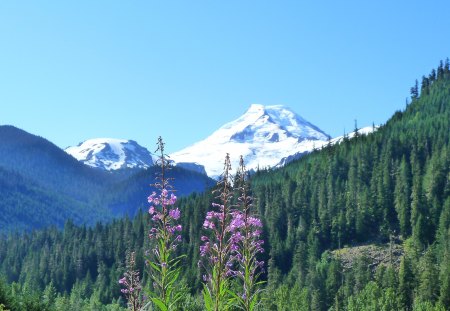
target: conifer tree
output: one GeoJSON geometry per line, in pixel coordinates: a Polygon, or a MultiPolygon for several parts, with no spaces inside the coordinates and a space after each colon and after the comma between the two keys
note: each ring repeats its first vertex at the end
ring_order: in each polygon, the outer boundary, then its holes
{"type": "Polygon", "coordinates": [[[411,265],[410,260],[406,254],[401,260],[399,271],[399,291],[398,289],[399,297],[399,303],[403,310],[411,310],[412,303],[414,298],[413,294],[414,284],[414,277],[411,265]]]}

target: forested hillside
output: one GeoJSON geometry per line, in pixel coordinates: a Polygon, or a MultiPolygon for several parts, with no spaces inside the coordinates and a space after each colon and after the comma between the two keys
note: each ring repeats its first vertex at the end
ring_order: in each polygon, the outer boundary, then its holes
{"type": "Polygon", "coordinates": [[[389,299],[385,295],[399,296],[396,307],[392,306],[391,310],[411,307],[413,300],[433,302],[440,300],[449,309],[450,289],[449,277],[450,265],[449,224],[450,204],[450,76],[448,61],[422,80],[419,98],[419,87],[417,83],[411,90],[412,100],[405,110],[396,112],[388,122],[373,134],[354,138],[337,146],[329,146],[277,171],[260,173],[252,179],[255,198],[266,225],[270,247],[269,285],[284,283],[280,290],[288,294],[288,288],[294,288],[291,297],[298,297],[305,288],[314,306],[321,310],[334,306],[345,307],[351,301],[365,305],[372,302],[364,300],[375,298],[362,296],[375,291],[372,287],[378,287],[379,300],[389,299]],[[352,269],[342,277],[342,268],[329,251],[345,246],[386,243],[397,240],[403,246],[405,253],[399,267],[393,265],[386,268],[392,276],[384,275],[383,268],[370,267],[372,271],[359,271],[352,269]],[[373,279],[368,272],[376,272],[375,283],[368,283],[373,279]]]}
{"type": "MultiPolygon", "coordinates": [[[[105,223],[116,217],[120,217],[126,214],[134,216],[146,203],[146,195],[149,191],[148,187],[153,181],[158,168],[120,170],[109,172],[89,167],[79,162],[71,156],[44,138],[31,134],[12,126],[0,126],[0,232],[20,232],[52,226],[62,228],[66,219],[70,219],[76,224],[94,225],[100,221],[105,223]]],[[[176,167],[169,173],[174,177],[179,196],[184,196],[194,192],[200,192],[213,186],[213,180],[202,174],[176,167]]]]}
{"type": "MultiPolygon", "coordinates": [[[[251,178],[252,194],[264,224],[265,254],[267,283],[261,310],[450,310],[450,70],[448,60],[411,89],[411,100],[404,111],[399,111],[373,134],[347,139],[338,145],[328,146],[277,170],[259,171],[251,178]]],[[[125,268],[126,251],[136,251],[139,270],[145,270],[142,254],[151,248],[148,238],[149,218],[146,213],[139,213],[134,219],[120,219],[106,225],[99,224],[94,227],[78,227],[68,221],[63,230],[49,229],[22,235],[10,235],[0,240],[0,271],[5,280],[0,286],[0,303],[14,310],[58,310],[111,310],[123,306],[118,281],[125,268]]],[[[201,273],[197,265],[203,219],[214,197],[209,193],[192,195],[180,200],[178,205],[182,211],[183,245],[179,251],[187,255],[183,267],[183,284],[192,296],[179,304],[182,310],[202,310],[200,297],[201,273]]]]}
{"type": "Polygon", "coordinates": [[[99,204],[101,196],[112,180],[107,174],[91,169],[80,163],[53,144],[41,137],[30,134],[13,126],[0,126],[0,182],[1,186],[0,191],[0,232],[19,231],[46,227],[50,225],[63,226],[65,219],[71,218],[78,224],[84,223],[95,224],[95,221],[112,218],[112,214],[108,211],[107,206],[99,204]]]}

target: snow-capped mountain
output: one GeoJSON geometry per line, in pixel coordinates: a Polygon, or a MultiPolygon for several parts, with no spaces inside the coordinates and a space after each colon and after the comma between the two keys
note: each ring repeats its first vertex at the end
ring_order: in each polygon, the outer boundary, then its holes
{"type": "Polygon", "coordinates": [[[115,170],[127,168],[146,168],[153,165],[153,161],[151,153],[145,148],[141,146],[136,142],[132,140],[117,139],[109,138],[98,138],[84,141],[77,146],[69,147],[65,149],[66,152],[85,164],[90,166],[107,170],[115,170]]]}
{"type": "Polygon", "coordinates": [[[241,154],[244,158],[248,170],[260,168],[272,167],[278,164],[281,159],[293,154],[312,151],[317,145],[322,145],[328,141],[329,136],[317,127],[307,121],[288,108],[280,105],[268,106],[253,104],[242,116],[235,120],[226,124],[205,139],[170,155],[171,159],[177,162],[202,164],[209,177],[217,178],[223,170],[223,163],[226,153],[230,154],[233,167],[237,165],[241,154]]]}

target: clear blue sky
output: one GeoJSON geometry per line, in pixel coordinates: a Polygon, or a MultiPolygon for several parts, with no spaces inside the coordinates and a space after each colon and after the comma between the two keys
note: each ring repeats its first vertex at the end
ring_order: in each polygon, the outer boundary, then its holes
{"type": "Polygon", "coordinates": [[[165,138],[170,153],[204,138],[220,126],[244,113],[250,104],[284,104],[334,137],[353,129],[354,118],[362,126],[383,123],[397,110],[403,108],[413,82],[438,65],[439,60],[450,56],[450,1],[227,1],[17,1],[0,1],[0,124],[11,124],[48,139],[63,148],[90,138],[105,137],[133,139],[152,149],[159,134],[165,138]]]}

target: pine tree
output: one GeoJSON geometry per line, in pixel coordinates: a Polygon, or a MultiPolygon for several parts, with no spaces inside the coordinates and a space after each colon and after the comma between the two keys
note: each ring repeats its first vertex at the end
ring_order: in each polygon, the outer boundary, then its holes
{"type": "Polygon", "coordinates": [[[410,221],[411,217],[410,212],[411,205],[410,200],[411,195],[410,192],[410,170],[409,165],[406,160],[404,155],[399,166],[396,176],[396,180],[394,194],[394,202],[400,227],[400,232],[403,237],[408,237],[411,232],[411,228],[410,221]]]}
{"type": "Polygon", "coordinates": [[[440,284],[440,291],[439,300],[445,307],[450,308],[450,254],[447,250],[443,255],[443,259],[442,262],[440,266],[440,272],[439,276],[440,284]]]}
{"type": "Polygon", "coordinates": [[[410,92],[411,94],[411,98],[413,101],[418,99],[419,95],[418,84],[418,80],[415,80],[415,84],[412,88],[411,86],[410,92]]]}
{"type": "Polygon", "coordinates": [[[398,291],[399,297],[399,303],[403,310],[411,310],[412,303],[413,301],[414,277],[410,261],[407,255],[406,255],[401,258],[399,273],[399,287],[398,291]]]}
{"type": "Polygon", "coordinates": [[[421,259],[419,267],[421,271],[419,276],[418,297],[420,300],[425,301],[435,302],[437,299],[439,292],[438,293],[439,288],[436,286],[436,282],[438,279],[438,272],[436,268],[435,256],[432,248],[429,248],[421,259]]]}

